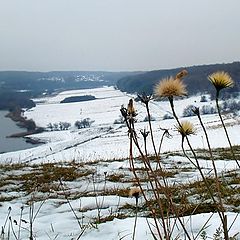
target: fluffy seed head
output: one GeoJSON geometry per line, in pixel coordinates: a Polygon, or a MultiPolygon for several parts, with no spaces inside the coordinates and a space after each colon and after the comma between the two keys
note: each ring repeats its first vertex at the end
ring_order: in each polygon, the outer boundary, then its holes
{"type": "Polygon", "coordinates": [[[228,73],[223,71],[218,71],[208,76],[208,78],[210,81],[215,87],[217,91],[221,91],[219,90],[230,87],[233,87],[234,83],[232,79],[228,73]]]}
{"type": "Polygon", "coordinates": [[[184,137],[188,136],[189,135],[195,134],[196,131],[192,123],[188,121],[182,121],[181,124],[181,126],[177,125],[179,126],[176,126],[178,132],[184,137]]]}
{"type": "Polygon", "coordinates": [[[183,96],[187,95],[186,87],[184,83],[183,83],[181,79],[174,79],[173,77],[169,77],[161,80],[155,87],[154,92],[156,97],[170,97],[179,96],[183,96]]]}
{"type": "Polygon", "coordinates": [[[187,75],[188,73],[186,69],[184,69],[178,73],[175,78],[177,79],[181,79],[187,75]]]}

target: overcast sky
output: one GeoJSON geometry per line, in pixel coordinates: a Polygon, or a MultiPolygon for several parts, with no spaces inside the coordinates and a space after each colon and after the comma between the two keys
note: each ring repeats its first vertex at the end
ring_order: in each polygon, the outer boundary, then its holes
{"type": "Polygon", "coordinates": [[[34,71],[69,70],[145,70],[162,69],[202,64],[231,62],[240,60],[240,0],[0,0],[0,70],[27,70],[34,71]]]}

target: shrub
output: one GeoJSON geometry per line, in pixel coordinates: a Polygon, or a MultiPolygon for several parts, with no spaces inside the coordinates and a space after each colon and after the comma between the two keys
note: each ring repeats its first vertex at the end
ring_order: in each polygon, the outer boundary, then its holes
{"type": "Polygon", "coordinates": [[[183,115],[183,117],[187,117],[194,116],[195,115],[192,110],[196,107],[193,105],[188,105],[183,111],[182,117],[183,115]]]}
{"type": "Polygon", "coordinates": [[[114,124],[123,124],[124,123],[124,119],[123,116],[119,116],[119,118],[114,121],[114,124]]]}
{"type": "Polygon", "coordinates": [[[204,95],[202,95],[200,101],[201,102],[207,102],[208,101],[206,96],[204,95]]]}
{"type": "Polygon", "coordinates": [[[203,115],[206,114],[213,114],[217,113],[217,112],[216,108],[208,105],[204,105],[204,107],[203,105],[200,111],[203,115]]]}
{"type": "Polygon", "coordinates": [[[78,119],[75,123],[75,125],[78,129],[85,128],[89,128],[92,124],[94,121],[93,122],[90,118],[86,118],[84,119],[79,121],[78,119]]]}
{"type": "MultiPolygon", "coordinates": [[[[150,117],[151,122],[152,121],[156,121],[155,116],[154,118],[151,114],[150,117]]],[[[149,120],[148,116],[145,116],[144,120],[142,121],[147,122],[149,121],[149,120]]]]}
{"type": "Polygon", "coordinates": [[[173,119],[174,117],[170,114],[168,113],[163,116],[163,120],[169,119],[173,119]]]}

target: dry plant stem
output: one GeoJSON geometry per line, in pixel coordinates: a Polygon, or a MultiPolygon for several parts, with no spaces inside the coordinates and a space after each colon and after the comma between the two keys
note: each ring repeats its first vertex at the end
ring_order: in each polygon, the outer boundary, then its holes
{"type": "MultiPolygon", "coordinates": [[[[132,171],[140,189],[142,194],[143,194],[144,199],[153,215],[153,218],[156,224],[156,228],[160,239],[162,240],[161,232],[157,223],[156,215],[154,214],[155,210],[154,209],[151,205],[149,200],[144,192],[142,187],[134,165],[132,150],[132,146],[130,146],[130,164],[132,167],[132,171]]],[[[132,129],[127,121],[126,121],[129,128],[130,133],[130,145],[131,145],[133,141],[137,147],[142,157],[145,167],[150,165],[148,165],[145,160],[144,162],[145,157],[140,148],[138,144],[137,138],[134,129],[132,129]]],[[[167,233],[165,227],[165,225],[163,213],[163,208],[161,202],[159,202],[160,212],[161,212],[161,216],[163,223],[163,227],[165,234],[167,233]]],[[[150,179],[150,184],[153,191],[156,199],[159,200],[159,198],[154,190],[154,187],[151,180],[150,179]]],[[[148,171],[147,172],[149,175],[148,171]]]]}
{"type": "MultiPolygon", "coordinates": [[[[188,145],[193,155],[196,162],[197,167],[202,178],[212,199],[215,205],[218,206],[218,204],[215,199],[212,191],[202,171],[201,166],[200,166],[195,152],[193,149],[187,136],[184,138],[186,138],[188,145]]],[[[228,235],[227,226],[226,227],[227,222],[224,216],[221,211],[220,211],[218,207],[216,207],[217,211],[223,225],[224,234],[225,240],[229,239],[228,235]]],[[[173,115],[177,122],[180,127],[181,127],[181,124],[178,118],[178,117],[175,112],[173,101],[173,97],[169,97],[169,100],[173,114],[173,115]]]]}
{"type": "MultiPolygon", "coordinates": [[[[151,186],[152,189],[156,200],[160,209],[160,215],[165,236],[165,239],[170,239],[168,235],[167,227],[165,221],[164,215],[158,188],[160,185],[160,189],[162,189],[161,185],[156,177],[154,172],[151,167],[149,160],[142,152],[140,147],[139,146],[136,134],[134,129],[134,125],[130,120],[130,124],[127,117],[124,113],[123,115],[130,134],[130,138],[132,138],[133,139],[135,144],[138,149],[141,156],[144,164],[149,167],[149,169],[153,175],[155,180],[156,188],[153,187],[153,184],[151,178],[148,171],[147,172],[151,186]]],[[[150,210],[151,210],[157,231],[160,238],[161,240],[162,238],[158,223],[154,208],[152,208],[151,204],[149,204],[148,200],[145,194],[144,193],[138,177],[135,170],[133,160],[133,156],[131,151],[130,156],[130,161],[133,166],[133,173],[138,184],[143,194],[145,200],[148,205],[150,210]]],[[[176,210],[175,214],[179,221],[188,239],[191,239],[180,217],[178,215],[176,210]]],[[[173,207],[174,207],[172,200],[170,202],[173,207]]],[[[132,147],[130,147],[130,148],[132,152],[132,147]]],[[[168,199],[169,197],[167,193],[168,199]]]]}
{"type": "Polygon", "coordinates": [[[145,156],[149,155],[147,153],[147,140],[145,136],[144,138],[144,144],[145,156]]]}
{"type": "Polygon", "coordinates": [[[97,209],[97,215],[98,213],[97,219],[98,217],[98,221],[100,224],[101,216],[101,207],[98,201],[98,197],[97,190],[95,184],[94,173],[93,175],[93,190],[95,194],[95,201],[97,209]]]}
{"type": "Polygon", "coordinates": [[[154,140],[152,127],[151,120],[150,112],[148,103],[144,104],[146,105],[146,107],[148,118],[148,122],[150,130],[151,139],[154,150],[155,156],[156,154],[156,156],[158,160],[159,156],[157,152],[154,140]]]}
{"type": "Polygon", "coordinates": [[[219,100],[219,92],[220,94],[219,90],[217,90],[216,95],[216,104],[219,117],[221,121],[222,125],[224,129],[224,131],[226,135],[230,148],[232,155],[239,168],[240,168],[240,165],[237,159],[236,158],[235,154],[233,150],[233,149],[228,133],[225,125],[220,111],[219,100]]]}
{"type": "MultiPolygon", "coordinates": [[[[8,228],[7,240],[10,240],[10,233],[11,227],[10,229],[11,222],[10,224],[10,220],[9,218],[8,228]]],[[[10,218],[12,217],[8,217],[10,218]]]]}
{"type": "Polygon", "coordinates": [[[135,239],[136,230],[137,222],[138,206],[138,202],[136,198],[136,207],[135,212],[136,210],[134,225],[133,234],[133,238],[132,236],[133,240],[135,239]]]}
{"type": "Polygon", "coordinates": [[[161,169],[160,162],[160,152],[161,151],[157,152],[154,139],[152,127],[151,121],[151,117],[149,107],[148,101],[146,104],[145,102],[148,117],[148,121],[150,132],[152,144],[153,145],[154,151],[156,157],[157,163],[158,161],[158,165],[161,169]]]}
{"type": "Polygon", "coordinates": [[[3,227],[2,225],[1,237],[4,239],[5,230],[7,222],[9,219],[10,214],[12,209],[10,206],[8,209],[8,213],[5,221],[3,227]]]}
{"type": "Polygon", "coordinates": [[[193,167],[199,168],[197,166],[191,159],[187,154],[184,148],[184,138],[182,138],[182,141],[181,146],[184,156],[195,166],[193,167]]]}
{"type": "Polygon", "coordinates": [[[225,211],[222,200],[221,193],[220,181],[219,180],[217,171],[213,156],[212,151],[209,140],[207,132],[205,127],[202,121],[200,114],[197,114],[197,116],[199,120],[201,126],[204,132],[208,147],[209,152],[211,159],[214,172],[216,185],[217,187],[217,192],[218,196],[221,209],[221,210],[223,214],[224,217],[224,211],[225,211]]]}
{"type": "MultiPolygon", "coordinates": [[[[162,187],[156,175],[153,170],[149,161],[150,160],[146,160],[147,158],[142,152],[137,139],[136,134],[134,134],[133,137],[134,142],[141,156],[143,161],[148,167],[153,176],[156,187],[154,187],[152,182],[151,179],[151,175],[150,177],[148,170],[147,172],[150,183],[154,194],[160,208],[161,213],[161,217],[164,231],[165,237],[166,239],[170,239],[169,236],[168,232],[171,232],[168,228],[167,224],[166,226],[161,199],[159,193],[158,188],[162,189],[165,195],[169,201],[169,206],[172,207],[173,213],[175,214],[179,221],[188,239],[191,239],[179,215],[178,214],[171,197],[169,192],[165,190],[169,189],[168,188],[165,177],[163,175],[163,179],[165,187],[165,188],[162,187]]],[[[135,133],[135,131],[133,128],[133,133],[135,133]]],[[[157,220],[155,219],[154,219],[155,221],[157,220]]]]}
{"type": "Polygon", "coordinates": [[[30,227],[30,234],[29,239],[32,240],[33,240],[33,218],[34,208],[33,199],[30,203],[29,217],[30,227]]]}
{"type": "Polygon", "coordinates": [[[11,230],[16,240],[17,240],[17,236],[15,232],[13,227],[12,218],[11,217],[9,218],[10,222],[11,230]]]}
{"type": "MultiPolygon", "coordinates": [[[[155,212],[153,207],[151,206],[150,202],[147,197],[145,193],[144,192],[139,179],[138,175],[137,175],[133,160],[133,156],[131,152],[130,154],[130,162],[132,167],[132,171],[137,182],[139,187],[140,187],[141,193],[142,193],[146,203],[147,203],[148,206],[153,215],[154,220],[156,224],[157,231],[160,238],[162,240],[161,232],[157,223],[156,216],[154,215],[154,211],[155,212]]],[[[162,212],[161,216],[163,216],[163,211],[161,203],[160,206],[160,211],[162,212]]],[[[150,182],[152,189],[154,189],[152,185],[152,184],[151,180],[150,182]]],[[[133,136],[131,135],[130,137],[132,138],[133,136]]],[[[164,218],[161,220],[164,221],[164,218]]],[[[155,195],[155,190],[154,193],[155,195]]],[[[132,149],[131,147],[130,149],[132,149]]]]}
{"type": "Polygon", "coordinates": [[[82,227],[80,222],[71,204],[68,198],[65,190],[63,186],[63,184],[61,180],[62,179],[59,179],[60,183],[60,185],[64,194],[64,196],[73,214],[75,218],[76,219],[79,226],[82,231],[84,231],[86,230],[82,228],[84,227],[82,227]]]}
{"type": "Polygon", "coordinates": [[[23,207],[21,207],[21,210],[19,220],[19,224],[18,235],[17,239],[19,240],[20,239],[21,227],[22,218],[23,212],[23,207]]]}
{"type": "MultiPolygon", "coordinates": [[[[211,197],[217,208],[216,207],[219,216],[223,225],[224,235],[224,239],[227,240],[229,239],[228,233],[227,222],[227,216],[225,215],[224,214],[223,210],[221,209],[219,209],[218,204],[214,197],[213,193],[204,175],[201,169],[201,167],[198,162],[197,157],[191,145],[187,136],[186,135],[186,139],[189,147],[196,161],[198,169],[203,180],[205,184],[211,197]]],[[[222,208],[222,206],[220,207],[222,208]]]]}
{"type": "Polygon", "coordinates": [[[158,155],[159,157],[160,155],[161,149],[163,141],[164,138],[167,133],[167,131],[164,131],[164,133],[162,135],[159,146],[158,155]]]}

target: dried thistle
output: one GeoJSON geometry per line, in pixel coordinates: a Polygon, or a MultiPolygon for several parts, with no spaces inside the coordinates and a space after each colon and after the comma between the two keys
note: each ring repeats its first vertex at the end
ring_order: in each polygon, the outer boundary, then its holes
{"type": "Polygon", "coordinates": [[[141,192],[140,188],[136,187],[132,188],[131,188],[129,192],[129,196],[132,197],[132,196],[136,198],[137,199],[138,199],[141,192]]]}
{"type": "Polygon", "coordinates": [[[175,77],[175,79],[181,79],[187,75],[188,73],[186,69],[184,69],[178,73],[175,77]]]}
{"type": "Polygon", "coordinates": [[[133,105],[133,100],[131,99],[130,98],[127,109],[127,114],[132,117],[135,117],[137,115],[135,109],[133,105]]]}
{"type": "Polygon", "coordinates": [[[183,138],[189,135],[195,134],[196,131],[192,123],[188,121],[182,121],[181,124],[181,126],[177,125],[179,126],[176,126],[177,130],[182,136],[183,138]]]}
{"type": "Polygon", "coordinates": [[[198,116],[200,115],[200,111],[199,107],[194,107],[192,110],[193,113],[198,116]]]}
{"type": "Polygon", "coordinates": [[[140,130],[140,132],[142,135],[145,140],[148,136],[150,132],[145,129],[144,130],[140,130]]]}
{"type": "Polygon", "coordinates": [[[175,96],[183,96],[187,95],[186,87],[184,83],[183,83],[181,79],[174,79],[173,77],[169,77],[161,80],[155,87],[154,92],[156,97],[166,97],[171,98],[175,96]]]}
{"type": "Polygon", "coordinates": [[[138,96],[142,103],[146,104],[147,106],[149,102],[152,98],[152,95],[146,95],[146,93],[141,94],[143,95],[138,95],[138,96]]]}
{"type": "Polygon", "coordinates": [[[234,83],[234,82],[228,73],[223,71],[218,71],[208,76],[208,78],[210,81],[215,87],[217,91],[221,91],[219,90],[226,88],[233,87],[234,83]]]}

